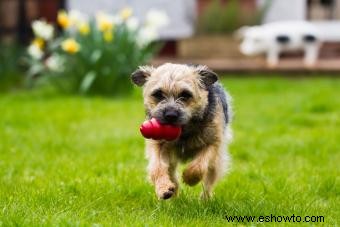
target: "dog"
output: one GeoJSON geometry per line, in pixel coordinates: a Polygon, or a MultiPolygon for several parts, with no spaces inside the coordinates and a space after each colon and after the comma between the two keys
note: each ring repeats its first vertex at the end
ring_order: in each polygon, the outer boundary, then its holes
{"type": "Polygon", "coordinates": [[[149,178],[155,187],[156,194],[159,199],[168,199],[178,194],[179,186],[176,171],[178,163],[188,163],[182,175],[183,182],[191,187],[203,181],[203,190],[200,197],[204,199],[211,197],[214,185],[223,175],[230,166],[230,157],[227,151],[227,145],[232,140],[231,121],[231,98],[218,81],[218,76],[206,66],[200,65],[190,65],[166,63],[156,68],[149,66],[141,66],[131,75],[131,79],[134,84],[143,88],[144,103],[147,119],[155,118],[163,124],[170,124],[182,126],[182,133],[176,140],[172,141],[146,139],[146,156],[149,162],[148,169],[149,178]]]}
{"type": "Polygon", "coordinates": [[[278,66],[280,53],[285,52],[303,50],[304,52],[304,65],[307,67],[312,67],[316,64],[321,46],[324,40],[323,39],[319,27],[315,24],[311,22],[301,21],[281,21],[265,24],[260,26],[244,27],[240,28],[235,35],[242,39],[242,42],[240,46],[240,51],[245,55],[252,56],[264,53],[266,56],[267,66],[270,68],[274,68],[278,66]]]}

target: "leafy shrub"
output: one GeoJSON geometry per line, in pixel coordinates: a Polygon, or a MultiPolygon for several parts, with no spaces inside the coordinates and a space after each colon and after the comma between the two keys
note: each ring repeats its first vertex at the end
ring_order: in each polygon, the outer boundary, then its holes
{"type": "Polygon", "coordinates": [[[69,92],[92,94],[100,94],[113,95],[124,94],[130,91],[132,87],[129,76],[138,66],[145,63],[154,55],[157,50],[157,46],[154,42],[158,37],[158,29],[167,24],[168,18],[163,12],[156,10],[151,10],[147,13],[145,21],[141,24],[132,14],[132,9],[126,8],[116,15],[111,15],[103,13],[98,13],[95,18],[90,19],[85,15],[76,11],[72,11],[68,13],[64,11],[59,12],[58,17],[58,23],[62,29],[62,33],[58,36],[54,38],[54,28],[49,24],[44,21],[37,21],[33,22],[32,27],[36,37],[28,49],[29,57],[27,60],[30,66],[28,74],[29,81],[32,86],[38,83],[51,83],[64,91],[69,92]]]}
{"type": "Polygon", "coordinates": [[[13,43],[9,44],[4,44],[0,43],[0,50],[1,48],[0,55],[0,91],[6,91],[15,87],[20,86],[23,80],[23,73],[22,68],[20,65],[20,59],[23,53],[23,48],[18,45],[13,43]]]}
{"type": "Polygon", "coordinates": [[[242,26],[247,25],[254,25],[260,23],[265,12],[269,6],[270,2],[271,1],[267,0],[263,7],[259,9],[252,13],[246,12],[243,10],[240,4],[241,0],[229,0],[226,5],[222,3],[221,0],[213,0],[208,6],[203,13],[198,19],[196,29],[198,34],[224,34],[233,33],[237,29],[242,26]]]}

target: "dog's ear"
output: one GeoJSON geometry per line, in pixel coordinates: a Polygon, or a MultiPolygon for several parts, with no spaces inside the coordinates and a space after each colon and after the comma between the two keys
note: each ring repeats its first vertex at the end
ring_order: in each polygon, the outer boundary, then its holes
{"type": "Polygon", "coordinates": [[[151,74],[154,69],[152,66],[140,66],[136,71],[132,73],[131,78],[132,82],[138,86],[143,86],[147,80],[147,79],[151,74]]]}
{"type": "Polygon", "coordinates": [[[218,78],[217,74],[208,68],[207,66],[200,65],[196,67],[196,72],[199,74],[200,78],[199,78],[201,82],[206,88],[210,86],[215,83],[218,79],[218,78]]]}

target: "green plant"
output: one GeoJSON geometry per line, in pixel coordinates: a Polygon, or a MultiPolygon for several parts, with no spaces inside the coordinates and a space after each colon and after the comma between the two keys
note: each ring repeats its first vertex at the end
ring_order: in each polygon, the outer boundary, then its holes
{"type": "Polygon", "coordinates": [[[23,77],[22,67],[19,65],[20,59],[23,53],[23,49],[19,45],[12,43],[8,44],[0,43],[0,50],[1,48],[0,55],[0,91],[6,91],[21,84],[23,77]]]}
{"type": "Polygon", "coordinates": [[[256,10],[252,13],[246,12],[241,6],[240,1],[236,0],[230,0],[226,3],[224,3],[220,0],[213,0],[208,6],[201,16],[198,18],[196,28],[198,34],[224,34],[233,33],[237,29],[245,25],[255,25],[260,23],[265,12],[269,6],[270,2],[269,0],[265,2],[264,6],[256,10]]]}
{"type": "Polygon", "coordinates": [[[73,11],[67,13],[63,11],[58,14],[58,23],[64,29],[60,36],[53,38],[53,27],[43,21],[35,21],[32,26],[36,37],[29,48],[30,58],[27,59],[30,66],[28,80],[31,86],[41,82],[46,83],[51,83],[64,91],[69,92],[89,94],[122,95],[130,92],[132,88],[129,76],[138,66],[145,63],[154,55],[157,50],[157,44],[153,43],[158,36],[158,28],[167,23],[167,17],[161,12],[152,9],[147,15],[144,23],[140,26],[138,20],[132,16],[132,9],[126,8],[121,11],[118,15],[111,15],[102,13],[98,13],[95,19],[87,19],[87,16],[79,12],[73,11]]]}

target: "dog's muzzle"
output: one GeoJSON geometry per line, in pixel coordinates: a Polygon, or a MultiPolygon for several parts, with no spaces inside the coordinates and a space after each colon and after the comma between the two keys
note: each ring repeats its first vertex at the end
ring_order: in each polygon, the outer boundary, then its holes
{"type": "Polygon", "coordinates": [[[167,108],[164,110],[163,117],[165,121],[165,123],[174,124],[172,123],[177,123],[180,115],[179,111],[173,108],[167,108]]]}

